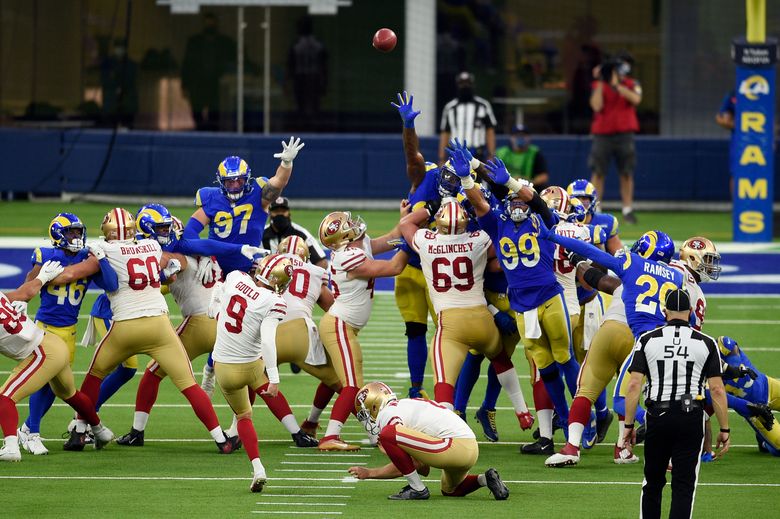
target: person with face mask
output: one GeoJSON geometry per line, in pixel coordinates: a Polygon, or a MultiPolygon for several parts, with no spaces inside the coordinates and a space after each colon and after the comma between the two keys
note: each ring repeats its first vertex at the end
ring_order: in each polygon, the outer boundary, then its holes
{"type": "Polygon", "coordinates": [[[269,250],[276,250],[280,241],[289,236],[294,235],[303,238],[309,248],[310,258],[310,262],[323,268],[327,268],[327,261],[324,250],[317,239],[305,228],[291,221],[289,201],[287,197],[278,197],[269,205],[269,220],[264,230],[262,240],[263,247],[269,250]]]}
{"type": "Polygon", "coordinates": [[[637,220],[632,207],[634,188],[633,174],[636,163],[634,135],[639,129],[636,108],[642,100],[642,90],[638,81],[629,75],[634,62],[633,57],[624,52],[614,57],[610,57],[594,68],[590,105],[593,111],[593,118],[591,126],[592,146],[588,162],[592,175],[591,182],[595,185],[597,193],[604,193],[604,181],[610,163],[614,158],[620,180],[620,189],[623,216],[625,223],[636,225],[637,220]]]}
{"type": "Polygon", "coordinates": [[[482,161],[491,160],[495,155],[496,148],[495,141],[495,127],[497,123],[491,104],[487,100],[475,95],[475,85],[473,73],[462,72],[456,76],[457,96],[446,104],[442,112],[440,127],[439,162],[441,164],[447,160],[446,148],[451,138],[455,138],[460,142],[465,142],[472,152],[474,157],[482,161]]]}
{"type": "Polygon", "coordinates": [[[496,156],[504,162],[513,178],[521,178],[533,183],[535,189],[540,192],[549,185],[549,177],[546,160],[539,147],[531,143],[530,135],[523,125],[515,125],[510,132],[510,146],[502,146],[496,150],[496,156]]]}

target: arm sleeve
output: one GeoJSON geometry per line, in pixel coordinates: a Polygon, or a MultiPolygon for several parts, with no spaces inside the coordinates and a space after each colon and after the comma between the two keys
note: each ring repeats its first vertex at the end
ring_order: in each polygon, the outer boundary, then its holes
{"type": "Polygon", "coordinates": [[[638,372],[644,374],[645,376],[649,375],[649,371],[648,367],[645,353],[642,346],[642,348],[635,350],[633,354],[633,358],[630,366],[628,369],[629,372],[638,372]]]}
{"type": "Polygon", "coordinates": [[[279,384],[279,373],[277,365],[276,338],[276,332],[281,319],[269,316],[262,320],[260,329],[261,337],[261,352],[267,375],[269,382],[275,384],[279,384]]]}
{"type": "Polygon", "coordinates": [[[191,217],[184,229],[183,237],[186,239],[198,239],[200,234],[204,227],[202,223],[195,218],[191,217]]]}
{"type": "Polygon", "coordinates": [[[241,244],[228,243],[210,239],[202,239],[198,238],[192,239],[185,238],[177,241],[176,252],[187,255],[206,256],[224,256],[241,254],[241,244]]]}
{"type": "Polygon", "coordinates": [[[480,216],[477,220],[480,226],[488,235],[492,240],[497,241],[498,237],[498,220],[496,214],[491,210],[481,217],[480,216]]]}
{"type": "Polygon", "coordinates": [[[107,258],[99,259],[100,273],[95,279],[96,283],[108,292],[113,292],[119,289],[118,277],[115,271],[111,266],[107,258]]]}
{"type": "Polygon", "coordinates": [[[534,193],[533,198],[528,203],[529,208],[534,212],[540,215],[547,227],[552,227],[558,223],[558,218],[552,213],[547,205],[541,198],[538,193],[534,193]]]}
{"type": "Polygon", "coordinates": [[[605,252],[590,244],[577,239],[570,238],[551,233],[548,239],[558,244],[569,250],[573,251],[586,257],[606,267],[619,274],[623,272],[622,263],[619,259],[605,252]]]}

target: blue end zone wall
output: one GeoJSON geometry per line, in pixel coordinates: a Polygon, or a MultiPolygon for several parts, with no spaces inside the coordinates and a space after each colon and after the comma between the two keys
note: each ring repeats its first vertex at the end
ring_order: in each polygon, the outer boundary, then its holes
{"type": "MultiPolygon", "coordinates": [[[[278,163],[272,156],[281,149],[280,140],[286,137],[211,133],[119,132],[104,178],[94,190],[99,193],[148,194],[155,196],[193,196],[197,188],[212,183],[218,162],[228,155],[238,154],[247,160],[255,176],[272,176],[278,163]]],[[[303,136],[306,146],[297,160],[293,179],[284,193],[297,198],[401,198],[408,189],[400,135],[317,134],[303,136]]],[[[0,191],[47,193],[90,191],[104,161],[111,136],[108,130],[44,130],[0,129],[0,191]]],[[[728,139],[677,139],[637,136],[636,198],[640,200],[728,200],[728,139]]],[[[553,182],[563,186],[575,178],[590,177],[586,166],[591,141],[587,136],[536,138],[546,157],[553,182]]],[[[438,138],[422,138],[421,150],[427,159],[436,160],[438,138]]],[[[606,198],[618,199],[617,175],[609,174],[606,198]]],[[[780,200],[780,182],[775,182],[775,200],[780,200]]],[[[506,144],[506,139],[499,139],[499,145],[506,144]]]]}

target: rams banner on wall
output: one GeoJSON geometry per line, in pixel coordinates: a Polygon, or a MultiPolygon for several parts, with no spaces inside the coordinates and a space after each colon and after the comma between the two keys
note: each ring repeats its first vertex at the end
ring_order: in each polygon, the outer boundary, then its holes
{"type": "Polygon", "coordinates": [[[769,40],[765,43],[747,43],[743,40],[735,40],[732,51],[736,65],[736,82],[735,141],[731,152],[735,154],[731,159],[734,177],[733,230],[734,242],[768,242],[772,240],[772,221],[774,166],[773,162],[775,94],[775,64],[777,60],[777,40],[769,40]]]}

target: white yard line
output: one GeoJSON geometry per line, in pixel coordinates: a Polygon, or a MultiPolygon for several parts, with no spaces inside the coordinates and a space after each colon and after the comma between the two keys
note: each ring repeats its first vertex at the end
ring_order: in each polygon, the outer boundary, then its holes
{"type": "Polygon", "coordinates": [[[726,319],[724,320],[708,319],[706,324],[720,324],[743,325],[776,325],[780,324],[780,320],[738,320],[726,319]]]}
{"type": "MultiPolygon", "coordinates": [[[[250,513],[261,514],[275,514],[298,515],[304,514],[311,515],[342,515],[342,512],[330,511],[282,511],[260,510],[254,510],[250,513]]],[[[257,503],[260,504],[266,504],[264,503],[257,503]]]]}
{"type": "Polygon", "coordinates": [[[353,497],[349,495],[337,494],[330,495],[328,494],[275,494],[263,493],[262,496],[265,497],[279,497],[292,498],[290,497],[299,498],[350,498],[353,497]]]}
{"type": "Polygon", "coordinates": [[[282,461],[281,464],[286,465],[335,465],[339,466],[348,465],[367,465],[367,463],[356,462],[352,461],[336,462],[320,462],[310,461],[300,462],[286,461],[282,461]]]}
{"type": "MultiPolygon", "coordinates": [[[[346,503],[315,503],[293,502],[255,502],[259,505],[282,506],[346,506],[346,503]]],[[[296,497],[294,496],[286,496],[289,497],[296,497]]],[[[296,512],[289,512],[292,513],[298,513],[296,512]]]]}
{"type": "Polygon", "coordinates": [[[314,456],[318,457],[322,457],[322,456],[334,458],[335,457],[372,457],[367,454],[337,454],[330,452],[324,452],[322,453],[300,453],[302,454],[294,453],[286,453],[285,456],[298,457],[310,457],[314,456]]]}

